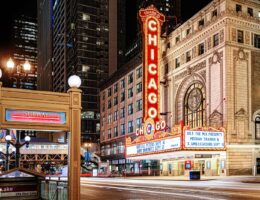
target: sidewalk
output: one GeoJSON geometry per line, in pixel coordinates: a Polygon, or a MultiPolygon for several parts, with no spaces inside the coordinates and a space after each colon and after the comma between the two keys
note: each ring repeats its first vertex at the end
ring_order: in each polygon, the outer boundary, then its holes
{"type": "MultiPolygon", "coordinates": [[[[218,180],[225,181],[230,182],[228,181],[234,182],[253,183],[260,183],[260,176],[202,176],[200,180],[198,181],[203,181],[218,180]]],[[[132,177],[121,177],[124,178],[138,180],[156,180],[173,181],[190,181],[189,177],[187,176],[134,176],[132,177]]],[[[195,180],[193,181],[197,181],[199,180],[195,180]]]]}

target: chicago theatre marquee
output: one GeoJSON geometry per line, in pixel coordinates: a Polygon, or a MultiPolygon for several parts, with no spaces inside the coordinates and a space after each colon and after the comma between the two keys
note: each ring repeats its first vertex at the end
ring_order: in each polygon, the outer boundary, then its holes
{"type": "Polygon", "coordinates": [[[189,170],[200,170],[202,175],[212,176],[225,175],[260,174],[260,85],[259,78],[260,70],[258,61],[260,57],[259,49],[260,45],[259,1],[252,0],[245,2],[226,0],[212,2],[166,37],[161,38],[161,27],[165,20],[164,16],[154,7],[150,6],[139,11],[139,15],[142,26],[143,34],[143,126],[136,129],[136,137],[126,137],[126,149],[125,154],[127,159],[136,160],[160,160],[160,175],[176,176],[189,174],[189,170]],[[242,7],[241,11],[237,11],[238,7],[242,7]]]}

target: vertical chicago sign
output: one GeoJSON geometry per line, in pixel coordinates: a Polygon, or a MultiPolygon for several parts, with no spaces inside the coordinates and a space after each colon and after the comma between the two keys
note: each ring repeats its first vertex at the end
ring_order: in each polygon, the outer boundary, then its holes
{"type": "Polygon", "coordinates": [[[145,135],[150,140],[149,135],[152,136],[151,132],[158,131],[162,129],[166,126],[165,122],[160,122],[160,104],[159,100],[160,96],[159,87],[160,82],[159,79],[159,71],[160,73],[159,62],[160,44],[161,26],[165,20],[165,16],[158,11],[153,5],[139,11],[139,15],[142,26],[143,34],[143,102],[144,106],[143,111],[143,120],[144,124],[142,128],[136,130],[136,135],[145,135]]]}

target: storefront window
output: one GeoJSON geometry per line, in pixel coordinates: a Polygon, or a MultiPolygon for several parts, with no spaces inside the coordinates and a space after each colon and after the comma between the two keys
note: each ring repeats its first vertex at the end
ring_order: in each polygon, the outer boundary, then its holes
{"type": "Polygon", "coordinates": [[[192,128],[200,127],[204,125],[205,121],[205,90],[202,84],[198,82],[194,83],[188,88],[188,89],[185,95],[184,102],[184,117],[185,125],[189,125],[192,128]]]}
{"type": "Polygon", "coordinates": [[[101,156],[104,156],[105,154],[105,146],[102,146],[101,149],[101,156]]]}

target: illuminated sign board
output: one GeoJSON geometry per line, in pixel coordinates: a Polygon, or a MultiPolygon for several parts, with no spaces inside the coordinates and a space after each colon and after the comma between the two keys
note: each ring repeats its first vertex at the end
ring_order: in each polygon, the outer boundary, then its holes
{"type": "Polygon", "coordinates": [[[197,131],[185,130],[184,135],[184,148],[187,149],[224,149],[225,147],[225,136],[224,132],[212,131],[197,131]]]}
{"type": "Polygon", "coordinates": [[[6,121],[13,122],[20,122],[39,123],[60,124],[65,124],[66,122],[66,116],[65,112],[44,112],[40,111],[24,110],[13,110],[7,109],[5,113],[6,115],[5,114],[6,121]]]}
{"type": "Polygon", "coordinates": [[[143,34],[143,94],[143,100],[144,104],[143,113],[143,119],[144,123],[147,119],[152,119],[155,123],[159,121],[160,114],[159,101],[159,87],[160,83],[159,78],[159,60],[160,44],[161,26],[165,20],[165,16],[158,11],[153,5],[152,5],[144,9],[140,9],[139,14],[140,19],[142,24],[143,34]]]}
{"type": "Polygon", "coordinates": [[[174,137],[172,138],[171,138],[144,143],[139,144],[131,146],[127,146],[126,151],[126,155],[128,156],[141,155],[139,154],[145,155],[143,154],[160,153],[165,152],[171,150],[177,150],[181,148],[181,137],[174,137]]]}

